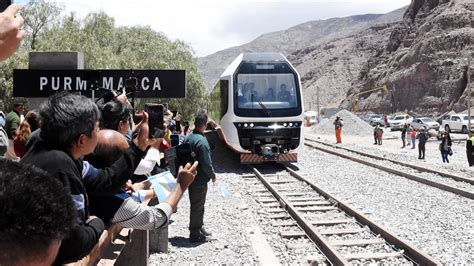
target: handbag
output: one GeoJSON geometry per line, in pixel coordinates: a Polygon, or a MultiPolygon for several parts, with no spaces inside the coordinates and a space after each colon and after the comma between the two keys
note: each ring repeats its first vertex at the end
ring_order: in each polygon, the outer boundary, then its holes
{"type": "Polygon", "coordinates": [[[453,151],[450,146],[449,148],[448,146],[448,151],[447,151],[450,156],[454,155],[453,154],[453,151]]]}

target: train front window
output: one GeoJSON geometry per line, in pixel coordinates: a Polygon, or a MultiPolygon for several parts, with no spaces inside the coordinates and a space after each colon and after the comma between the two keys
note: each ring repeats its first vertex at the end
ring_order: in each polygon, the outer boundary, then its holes
{"type": "Polygon", "coordinates": [[[237,90],[235,90],[237,105],[236,103],[238,109],[252,110],[276,110],[297,108],[298,104],[298,95],[295,83],[295,76],[291,73],[276,74],[237,74],[237,90]]]}

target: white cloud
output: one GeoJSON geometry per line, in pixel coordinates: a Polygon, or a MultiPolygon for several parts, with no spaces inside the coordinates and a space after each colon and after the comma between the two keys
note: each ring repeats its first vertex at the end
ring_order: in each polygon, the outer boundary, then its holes
{"type": "Polygon", "coordinates": [[[369,13],[385,13],[408,4],[411,0],[303,0],[291,1],[259,0],[255,1],[245,0],[235,0],[231,1],[219,0],[202,0],[198,1],[186,0],[161,1],[145,0],[127,1],[123,0],[56,0],[69,12],[73,11],[83,16],[90,12],[102,10],[115,19],[117,25],[149,25],[154,29],[162,32],[172,39],[178,38],[190,44],[200,57],[226,48],[248,42],[262,34],[283,29],[311,20],[323,19],[369,13]]]}

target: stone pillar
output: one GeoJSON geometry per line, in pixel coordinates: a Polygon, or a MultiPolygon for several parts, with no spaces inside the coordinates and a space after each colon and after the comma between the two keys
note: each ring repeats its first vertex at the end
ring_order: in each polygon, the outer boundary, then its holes
{"type": "MultiPolygon", "coordinates": [[[[84,55],[79,52],[29,52],[29,69],[42,69],[46,70],[50,69],[63,70],[75,70],[84,69],[84,55]]],[[[27,98],[28,102],[28,109],[37,109],[41,103],[45,101],[46,98],[27,98]]]]}
{"type": "MultiPolygon", "coordinates": [[[[149,249],[151,253],[167,253],[168,251],[168,225],[166,225],[160,229],[156,230],[150,230],[149,233],[149,249]]],[[[155,198],[151,200],[149,205],[152,206],[159,204],[157,198],[155,198]]]]}

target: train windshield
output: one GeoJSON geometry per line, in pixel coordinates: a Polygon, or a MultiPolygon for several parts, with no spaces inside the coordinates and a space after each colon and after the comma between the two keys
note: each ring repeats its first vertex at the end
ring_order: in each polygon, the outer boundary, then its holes
{"type": "Polygon", "coordinates": [[[237,96],[237,106],[241,109],[282,109],[295,108],[298,104],[294,75],[292,74],[239,74],[237,78],[237,83],[238,89],[236,90],[237,96]]]}
{"type": "Polygon", "coordinates": [[[258,65],[254,66],[254,71],[245,71],[245,73],[237,73],[234,94],[236,115],[253,117],[260,116],[286,116],[299,115],[301,112],[300,93],[296,74],[292,72],[289,68],[285,68],[286,71],[276,71],[273,65],[258,65]]]}

